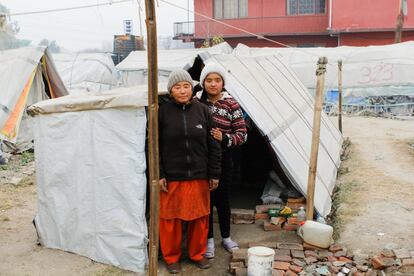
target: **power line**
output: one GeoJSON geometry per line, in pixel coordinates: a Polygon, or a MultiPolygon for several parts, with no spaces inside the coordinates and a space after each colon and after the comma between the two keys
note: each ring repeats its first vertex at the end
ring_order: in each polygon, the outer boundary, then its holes
{"type": "MultiPolygon", "coordinates": [[[[241,28],[235,26],[216,19],[201,13],[194,11],[192,11],[178,5],[165,0],[159,0],[169,5],[192,13],[199,16],[217,23],[228,27],[242,32],[250,35],[270,42],[284,47],[293,49],[297,51],[303,52],[309,55],[317,57],[321,57],[320,56],[315,54],[304,51],[299,48],[290,46],[281,42],[265,37],[262,35],[248,31],[248,30],[241,28]]],[[[328,64],[337,64],[331,61],[333,60],[328,60],[328,64]]]]}
{"type": "Polygon", "coordinates": [[[88,5],[79,6],[63,8],[55,9],[44,10],[38,11],[24,12],[8,14],[8,16],[20,16],[25,15],[40,14],[57,12],[73,10],[76,10],[88,8],[103,6],[118,4],[127,2],[131,2],[132,4],[132,0],[123,0],[113,1],[111,0],[111,1],[103,3],[92,4],[88,5]]]}

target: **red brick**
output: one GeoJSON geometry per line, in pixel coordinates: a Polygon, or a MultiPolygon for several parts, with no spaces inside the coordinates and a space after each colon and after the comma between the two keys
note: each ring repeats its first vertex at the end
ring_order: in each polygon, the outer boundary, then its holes
{"type": "Polygon", "coordinates": [[[291,250],[291,253],[292,257],[297,258],[299,258],[304,259],[305,257],[304,252],[301,250],[291,250]]]}
{"type": "Polygon", "coordinates": [[[324,250],[324,248],[322,248],[309,244],[305,242],[303,242],[303,248],[306,250],[324,250]]]}
{"type": "Polygon", "coordinates": [[[281,204],[269,204],[267,205],[257,205],[256,208],[256,213],[268,213],[268,210],[271,209],[279,208],[280,209],[282,207],[281,204]]]}
{"type": "Polygon", "coordinates": [[[331,262],[337,261],[337,258],[334,256],[328,256],[328,261],[331,262]]]}
{"type": "Polygon", "coordinates": [[[316,257],[318,256],[316,251],[312,250],[305,250],[304,253],[306,257],[307,257],[311,256],[316,257]]]}
{"type": "Polygon", "coordinates": [[[281,270],[285,270],[285,271],[289,269],[290,263],[288,262],[277,262],[277,261],[273,263],[273,268],[276,269],[281,270]]]}
{"type": "Polygon", "coordinates": [[[233,251],[232,256],[232,261],[234,262],[238,262],[243,261],[241,262],[246,262],[247,258],[247,249],[245,248],[240,248],[240,249],[233,251]]]}
{"type": "Polygon", "coordinates": [[[290,256],[290,250],[288,249],[275,249],[275,255],[286,255],[290,256]]]}
{"type": "Polygon", "coordinates": [[[287,224],[293,225],[297,225],[297,218],[296,216],[292,216],[292,217],[287,218],[287,224]]]}
{"type": "Polygon", "coordinates": [[[282,229],[282,225],[280,224],[276,225],[271,223],[267,221],[264,221],[263,227],[264,225],[264,231],[280,231],[282,229]]]}
{"type": "Polygon", "coordinates": [[[284,229],[282,230],[289,231],[296,231],[298,227],[298,225],[293,224],[289,224],[285,223],[282,228],[284,229]]]}
{"type": "Polygon", "coordinates": [[[289,269],[294,272],[296,273],[300,273],[302,270],[302,268],[298,266],[294,265],[290,265],[289,269]]]}
{"type": "Polygon", "coordinates": [[[283,276],[285,275],[285,271],[281,270],[276,270],[275,268],[272,272],[272,276],[283,276]]]}
{"type": "Polygon", "coordinates": [[[375,269],[379,269],[381,270],[387,267],[391,266],[395,264],[395,260],[393,258],[389,258],[381,256],[375,256],[371,259],[371,263],[372,265],[375,269]]]}
{"type": "Polygon", "coordinates": [[[299,274],[296,274],[296,273],[289,270],[290,271],[286,271],[285,276],[296,276],[299,274]]]}
{"type": "Polygon", "coordinates": [[[294,211],[297,211],[301,208],[299,207],[303,207],[306,208],[306,204],[304,203],[295,203],[287,202],[286,206],[290,208],[294,211]]]}
{"type": "Polygon", "coordinates": [[[337,244],[333,244],[329,247],[329,251],[333,252],[334,253],[335,253],[342,250],[343,248],[341,245],[337,244]]]}
{"type": "Polygon", "coordinates": [[[402,262],[403,266],[414,266],[414,258],[409,258],[411,259],[403,259],[402,262]]]}
{"type": "Polygon", "coordinates": [[[267,220],[269,219],[269,215],[266,213],[256,213],[255,216],[255,220],[267,220]]]}
{"type": "Polygon", "coordinates": [[[232,275],[233,273],[234,275],[236,268],[244,268],[244,263],[242,262],[230,262],[229,267],[229,271],[232,275]]]}
{"type": "Polygon", "coordinates": [[[351,263],[354,262],[350,259],[345,257],[341,257],[337,260],[339,261],[347,263],[351,263]]]}
{"type": "Polygon", "coordinates": [[[235,276],[247,276],[247,270],[248,269],[239,267],[235,269],[235,276]]]}
{"type": "Polygon", "coordinates": [[[315,263],[319,260],[317,258],[313,256],[308,256],[310,257],[307,257],[304,259],[307,264],[315,263]]]}
{"type": "Polygon", "coordinates": [[[271,217],[270,219],[270,223],[277,225],[280,225],[278,224],[282,225],[285,221],[286,223],[286,218],[284,217],[271,217]]]}
{"type": "Polygon", "coordinates": [[[248,244],[249,248],[252,247],[258,246],[262,246],[266,247],[273,248],[273,249],[277,247],[277,242],[269,242],[263,241],[261,242],[252,242],[248,244]]]}
{"type": "Polygon", "coordinates": [[[292,258],[288,255],[275,255],[274,260],[276,261],[287,262],[291,262],[292,260],[292,258]]]}
{"type": "Polygon", "coordinates": [[[306,201],[304,197],[299,197],[301,198],[288,198],[287,202],[290,203],[305,203],[306,201]]]}
{"type": "Polygon", "coordinates": [[[250,224],[254,223],[254,216],[255,218],[254,210],[246,209],[233,209],[231,210],[231,214],[232,222],[235,224],[250,224]]]}
{"type": "Polygon", "coordinates": [[[301,244],[297,243],[278,243],[277,246],[278,249],[282,249],[299,250],[303,250],[303,246],[301,244]]]}

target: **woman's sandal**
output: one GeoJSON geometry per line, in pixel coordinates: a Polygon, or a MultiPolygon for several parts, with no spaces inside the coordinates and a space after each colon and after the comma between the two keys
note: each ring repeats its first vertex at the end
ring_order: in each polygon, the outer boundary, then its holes
{"type": "Polygon", "coordinates": [[[231,240],[227,242],[222,241],[222,243],[221,243],[224,249],[231,253],[234,253],[232,252],[239,249],[239,245],[235,242],[232,240],[231,240]]]}
{"type": "Polygon", "coordinates": [[[215,256],[215,248],[213,244],[213,247],[210,247],[207,245],[206,253],[204,255],[205,258],[210,259],[214,258],[215,256]]]}

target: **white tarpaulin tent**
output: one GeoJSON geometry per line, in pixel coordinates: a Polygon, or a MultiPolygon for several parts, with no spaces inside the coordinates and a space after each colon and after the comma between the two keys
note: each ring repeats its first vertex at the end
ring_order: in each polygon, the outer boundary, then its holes
{"type": "Polygon", "coordinates": [[[40,102],[30,107],[30,111],[36,123],[35,136],[35,153],[38,194],[38,213],[35,222],[41,243],[46,247],[64,250],[86,256],[94,260],[138,272],[143,272],[147,261],[147,228],[145,216],[146,184],[145,170],[146,166],[145,150],[146,120],[145,107],[147,103],[147,87],[120,88],[116,90],[82,95],[71,95],[57,99],[40,102]]]}
{"type": "Polygon", "coordinates": [[[58,72],[70,94],[75,94],[89,92],[99,92],[114,89],[117,87],[118,81],[118,73],[116,68],[110,55],[102,53],[61,53],[59,54],[54,54],[53,56],[58,72]]]}
{"type": "Polygon", "coordinates": [[[337,89],[338,85],[338,60],[343,60],[343,83],[344,97],[390,96],[397,95],[401,95],[414,96],[414,41],[382,46],[354,47],[345,46],[333,48],[250,48],[240,43],[234,50],[235,55],[246,56],[255,56],[276,55],[286,64],[291,67],[302,82],[308,89],[315,90],[316,84],[314,76],[317,61],[320,56],[326,56],[328,61],[325,85],[326,90],[337,89]]]}
{"type": "Polygon", "coordinates": [[[23,48],[0,51],[0,138],[13,143],[13,150],[22,151],[31,148],[33,137],[31,119],[25,115],[26,107],[32,104],[48,98],[55,98],[63,95],[67,95],[67,91],[58,75],[50,55],[44,47],[27,47],[23,48]]]}
{"type": "MultiPolygon", "coordinates": [[[[186,49],[164,50],[158,50],[158,69],[159,71],[158,76],[159,82],[167,82],[169,74],[173,71],[179,69],[188,69],[187,66],[192,66],[197,55],[201,55],[202,59],[206,59],[212,55],[224,53],[231,53],[233,50],[230,45],[224,42],[209,48],[186,49]]],[[[123,85],[127,87],[146,84],[148,75],[147,55],[147,51],[133,51],[123,61],[116,66],[120,72],[123,85]]]]}
{"type": "MultiPolygon", "coordinates": [[[[205,62],[216,62],[227,70],[226,88],[237,100],[272,146],[286,174],[296,188],[306,196],[307,192],[307,182],[311,147],[312,135],[314,100],[309,92],[293,71],[275,56],[246,57],[222,54],[214,56],[205,62]]],[[[343,139],[341,134],[324,113],[322,115],[321,134],[315,195],[315,209],[323,216],[329,215],[331,208],[331,196],[336,182],[337,170],[340,165],[340,152],[343,139]]]]}

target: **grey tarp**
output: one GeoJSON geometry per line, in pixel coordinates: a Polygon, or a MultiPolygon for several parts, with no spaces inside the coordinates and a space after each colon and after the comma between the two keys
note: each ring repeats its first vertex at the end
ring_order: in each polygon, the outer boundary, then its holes
{"type": "MultiPolygon", "coordinates": [[[[312,135],[314,100],[306,88],[291,69],[279,60],[276,56],[246,57],[222,54],[213,56],[207,62],[216,62],[225,68],[228,72],[226,83],[226,88],[235,98],[252,119],[262,133],[269,141],[287,175],[297,189],[305,195],[307,194],[307,183],[312,135]]],[[[315,198],[315,207],[320,214],[324,216],[328,215],[331,209],[331,196],[336,180],[337,170],[340,164],[340,154],[342,142],[341,134],[324,113],[322,114],[321,137],[319,151],[315,198]]]]}

